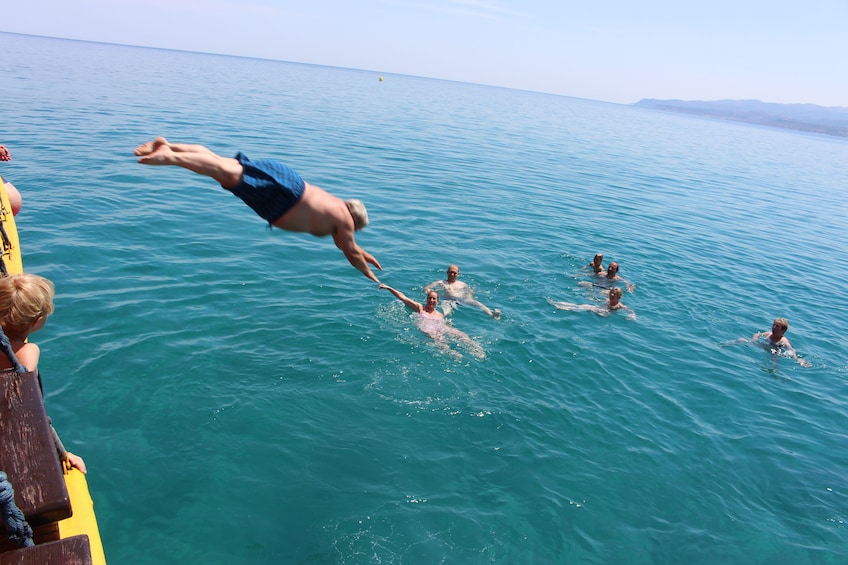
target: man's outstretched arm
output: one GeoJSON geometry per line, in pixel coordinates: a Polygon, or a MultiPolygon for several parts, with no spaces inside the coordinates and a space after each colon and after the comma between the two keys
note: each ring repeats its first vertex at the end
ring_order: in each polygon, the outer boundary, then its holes
{"type": "Polygon", "coordinates": [[[382,270],[380,263],[376,258],[358,245],[355,241],[353,226],[351,221],[351,225],[339,228],[334,232],[333,237],[335,244],[344,254],[351,265],[361,272],[368,278],[378,284],[381,283],[368,264],[374,265],[377,269],[382,270]]]}

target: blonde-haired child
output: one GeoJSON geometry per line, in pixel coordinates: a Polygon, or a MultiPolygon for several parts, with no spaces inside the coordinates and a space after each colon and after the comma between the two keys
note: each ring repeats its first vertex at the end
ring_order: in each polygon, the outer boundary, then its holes
{"type": "MultiPolygon", "coordinates": [[[[27,341],[29,336],[43,328],[48,318],[54,311],[53,299],[55,294],[55,288],[51,281],[38,275],[23,273],[0,278],[0,325],[9,340],[12,350],[19,361],[28,371],[38,373],[38,364],[40,357],[40,349],[38,345],[27,341]]],[[[86,467],[82,458],[66,451],[56,435],[58,453],[71,465],[86,473],[86,467]]],[[[13,368],[12,361],[0,355],[0,370],[7,370],[13,368]]],[[[38,380],[41,388],[41,378],[39,373],[38,380]]]]}

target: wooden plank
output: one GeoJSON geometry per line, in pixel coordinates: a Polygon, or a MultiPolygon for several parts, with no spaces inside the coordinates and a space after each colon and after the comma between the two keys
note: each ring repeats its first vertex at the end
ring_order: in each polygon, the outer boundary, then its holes
{"type": "Polygon", "coordinates": [[[0,565],[91,565],[92,561],[89,546],[88,535],[79,535],[64,539],[0,554],[0,565]]]}
{"type": "Polygon", "coordinates": [[[55,522],[69,517],[72,512],[60,462],[54,444],[36,374],[31,372],[19,374],[9,371],[0,373],[0,463],[0,470],[5,471],[15,491],[15,502],[33,527],[50,522],[55,522]]]}

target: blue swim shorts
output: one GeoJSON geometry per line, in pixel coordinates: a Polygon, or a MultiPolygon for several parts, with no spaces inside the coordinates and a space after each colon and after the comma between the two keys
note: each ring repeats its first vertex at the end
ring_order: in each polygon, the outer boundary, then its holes
{"type": "Polygon", "coordinates": [[[277,161],[264,159],[251,162],[248,157],[240,152],[235,157],[243,167],[243,179],[240,184],[232,188],[227,189],[241,199],[261,217],[272,224],[298,203],[303,195],[305,187],[304,182],[298,173],[286,165],[277,161]]]}

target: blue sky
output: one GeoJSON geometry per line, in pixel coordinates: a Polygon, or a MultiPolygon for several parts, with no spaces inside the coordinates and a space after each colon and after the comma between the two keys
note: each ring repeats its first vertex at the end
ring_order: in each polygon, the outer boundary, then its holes
{"type": "Polygon", "coordinates": [[[848,107],[848,0],[579,0],[139,0],[20,0],[3,4],[0,31],[203,52],[220,53],[421,76],[523,89],[619,103],[632,103],[644,98],[701,100],[742,99],[848,107]]]}

